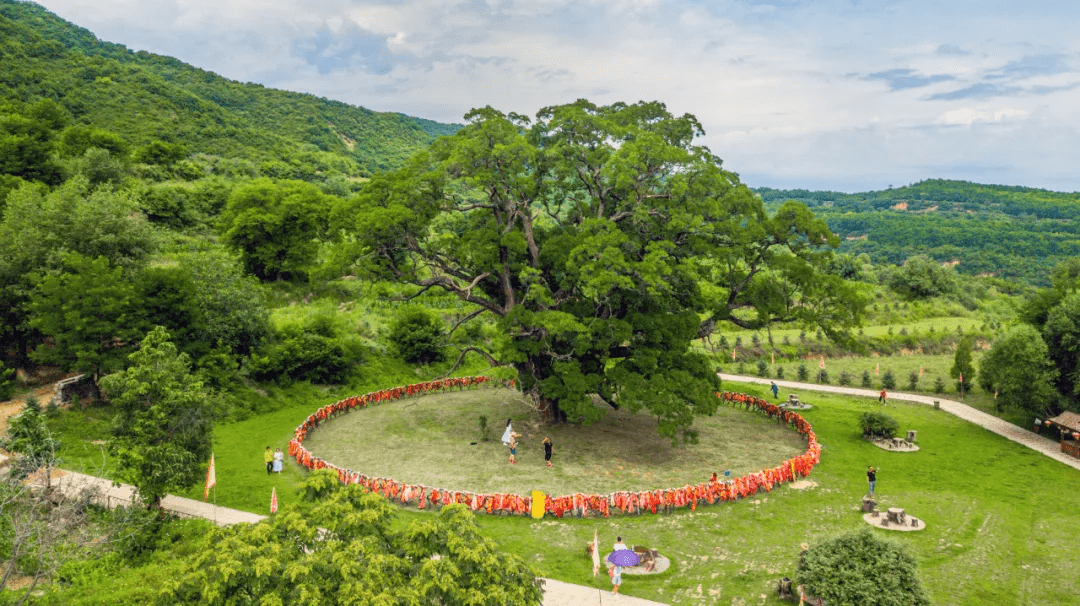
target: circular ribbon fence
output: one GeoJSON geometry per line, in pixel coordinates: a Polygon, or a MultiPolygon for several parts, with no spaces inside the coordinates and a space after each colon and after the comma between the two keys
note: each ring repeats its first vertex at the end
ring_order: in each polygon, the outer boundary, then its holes
{"type": "MultiPolygon", "coordinates": [[[[545,495],[545,513],[560,517],[568,514],[576,516],[653,513],[685,507],[695,510],[700,505],[744,499],[763,491],[770,492],[774,486],[809,475],[820,459],[821,448],[809,422],[793,411],[784,409],[758,397],[732,392],[718,392],[717,397],[734,406],[743,406],[748,411],[766,415],[794,429],[806,438],[808,447],[805,453],[773,467],[732,479],[719,479],[715,473],[707,480],[694,485],[649,491],[618,491],[607,494],[570,494],[557,496],[545,495]]],[[[310,470],[331,469],[343,484],[358,484],[396,503],[425,509],[460,502],[476,512],[530,515],[533,497],[510,493],[479,493],[406,483],[391,478],[371,477],[355,471],[338,467],[315,456],[302,445],[306,436],[335,415],[370,405],[442,392],[490,387],[513,387],[513,380],[505,383],[483,376],[445,379],[396,387],[347,398],[320,408],[297,427],[288,445],[289,453],[302,466],[310,470]]]]}

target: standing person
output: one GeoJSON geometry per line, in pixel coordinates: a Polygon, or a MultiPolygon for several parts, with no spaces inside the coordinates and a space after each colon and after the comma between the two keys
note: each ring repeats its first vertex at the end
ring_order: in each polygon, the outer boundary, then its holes
{"type": "Polygon", "coordinates": [[[554,466],[551,464],[551,459],[553,452],[553,445],[549,437],[545,437],[543,441],[544,448],[545,452],[545,456],[546,466],[550,468],[554,466]]]}
{"type": "Polygon", "coordinates": [[[506,423],[505,429],[503,434],[501,440],[504,444],[509,445],[513,439],[513,431],[511,423],[511,419],[508,419],[506,423]]]}
{"type": "Polygon", "coordinates": [[[623,569],[623,567],[616,565],[611,570],[611,577],[614,588],[612,594],[613,596],[618,594],[619,587],[621,584],[621,576],[623,569]]]}
{"type": "Polygon", "coordinates": [[[264,455],[264,462],[266,469],[268,475],[272,473],[273,467],[273,460],[274,456],[270,446],[267,446],[264,455]]]}
{"type": "Polygon", "coordinates": [[[883,405],[887,405],[887,393],[885,389],[884,388],[880,391],[879,398],[879,403],[883,405]]]}
{"type": "Polygon", "coordinates": [[[876,476],[877,470],[872,466],[868,467],[867,475],[869,487],[869,495],[872,499],[874,496],[876,484],[876,476]]]}
{"type": "Polygon", "coordinates": [[[517,443],[512,434],[511,436],[509,446],[510,450],[509,461],[512,464],[516,464],[516,459],[517,443]]]}
{"type": "Polygon", "coordinates": [[[273,472],[278,473],[282,473],[283,459],[283,454],[280,448],[277,448],[273,455],[273,472]]]}
{"type": "Polygon", "coordinates": [[[778,387],[774,380],[771,383],[771,390],[774,396],[774,399],[778,399],[778,387]]]}

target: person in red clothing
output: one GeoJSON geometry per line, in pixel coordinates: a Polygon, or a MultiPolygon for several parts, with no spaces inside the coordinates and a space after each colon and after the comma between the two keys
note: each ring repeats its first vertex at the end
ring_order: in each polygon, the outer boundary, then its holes
{"type": "Polygon", "coordinates": [[[885,389],[883,388],[880,393],[879,396],[879,403],[883,405],[887,405],[887,394],[885,389]]]}

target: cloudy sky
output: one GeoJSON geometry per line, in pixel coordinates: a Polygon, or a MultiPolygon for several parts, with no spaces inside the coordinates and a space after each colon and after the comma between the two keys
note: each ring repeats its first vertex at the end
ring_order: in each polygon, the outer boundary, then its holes
{"type": "Polygon", "coordinates": [[[703,141],[751,186],[865,191],[937,177],[1080,192],[1080,34],[1080,4],[1064,0],[480,0],[443,1],[289,0],[38,0],[50,10],[110,41],[170,56],[234,79],[323,96],[381,111],[393,111],[453,123],[472,107],[488,106],[533,115],[540,107],[586,98],[596,103],[660,99],[674,112],[696,114],[707,132],[703,141]]]}

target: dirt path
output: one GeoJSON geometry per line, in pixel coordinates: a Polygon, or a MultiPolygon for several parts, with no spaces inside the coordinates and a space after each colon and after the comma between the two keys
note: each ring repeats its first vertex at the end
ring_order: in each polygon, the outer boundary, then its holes
{"type": "MultiPolygon", "coordinates": [[[[935,401],[939,402],[942,410],[1025,446],[1076,469],[1080,469],[1080,460],[1061,452],[1059,443],[1046,438],[962,403],[937,396],[928,396],[898,392],[889,392],[889,399],[932,405],[935,401]]],[[[815,391],[846,395],[872,398],[876,400],[878,392],[873,390],[779,380],[774,381],[780,387],[805,391],[815,391]]],[[[765,378],[726,374],[720,373],[721,380],[727,381],[768,385],[775,380],[765,378]]]]}
{"type": "Polygon", "coordinates": [[[52,398],[55,392],[55,382],[51,382],[46,385],[34,389],[32,394],[26,394],[18,398],[8,401],[0,402],[0,435],[6,432],[8,419],[17,415],[21,412],[27,398],[31,395],[35,396],[44,408],[52,398]]]}

